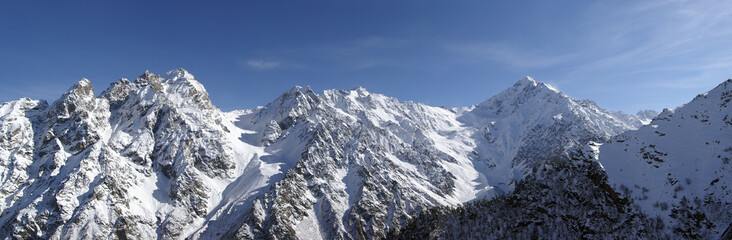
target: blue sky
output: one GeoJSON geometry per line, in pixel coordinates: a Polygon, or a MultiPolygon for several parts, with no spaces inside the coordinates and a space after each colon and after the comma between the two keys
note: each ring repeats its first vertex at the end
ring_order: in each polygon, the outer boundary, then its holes
{"type": "Polygon", "coordinates": [[[481,102],[527,75],[551,84],[573,97],[594,99],[602,107],[629,112],[679,106],[732,76],[732,1],[673,1],[401,1],[223,1],[48,1],[2,1],[0,9],[0,101],[10,101],[24,96],[52,101],[82,77],[90,78],[98,94],[112,82],[122,77],[133,79],[146,70],[159,73],[181,67],[190,71],[208,90],[214,103],[224,110],[243,109],[266,104],[294,85],[308,85],[319,91],[325,89],[347,89],[362,86],[373,92],[437,106],[467,106],[481,102]]]}

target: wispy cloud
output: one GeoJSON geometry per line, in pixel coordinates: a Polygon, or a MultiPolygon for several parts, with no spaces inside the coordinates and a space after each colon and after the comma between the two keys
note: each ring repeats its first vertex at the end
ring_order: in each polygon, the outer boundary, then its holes
{"type": "MultiPolygon", "coordinates": [[[[586,28],[594,28],[586,42],[595,43],[584,46],[587,52],[594,53],[587,56],[583,62],[577,64],[577,68],[567,74],[571,78],[579,78],[601,72],[616,75],[646,73],[663,73],[684,71],[697,73],[694,77],[710,77],[712,71],[717,71],[721,68],[732,69],[732,65],[728,65],[732,50],[729,46],[732,32],[732,2],[726,1],[655,1],[617,7],[617,4],[601,3],[587,13],[600,17],[588,22],[586,28]]],[[[699,85],[695,82],[686,79],[673,84],[658,84],[657,87],[674,88],[693,88],[699,85]]]]}
{"type": "Polygon", "coordinates": [[[518,72],[530,74],[538,72],[548,73],[561,84],[568,85],[579,82],[596,81],[619,81],[615,84],[638,86],[638,79],[643,78],[646,83],[658,82],[654,87],[695,89],[699,82],[692,79],[711,78],[707,81],[719,81],[723,71],[731,71],[732,41],[732,1],[655,0],[622,4],[601,2],[585,7],[575,23],[565,27],[572,31],[558,31],[554,37],[538,40],[550,42],[524,41],[513,41],[497,38],[454,41],[443,46],[453,60],[480,64],[490,62],[518,72]],[[671,84],[668,78],[679,79],[671,84]]]}
{"type": "Polygon", "coordinates": [[[269,70],[281,67],[282,63],[278,61],[274,61],[256,60],[249,60],[244,63],[249,67],[258,70],[269,70]]]}
{"type": "Polygon", "coordinates": [[[469,42],[471,43],[448,44],[445,48],[449,51],[461,57],[476,58],[480,60],[484,60],[491,61],[503,64],[515,69],[526,69],[545,68],[552,67],[570,62],[577,59],[580,55],[577,53],[558,53],[544,52],[527,48],[523,48],[512,44],[491,42],[469,42]]]}
{"type": "Polygon", "coordinates": [[[403,47],[409,42],[408,40],[388,38],[376,36],[370,36],[349,41],[334,43],[325,43],[321,45],[315,45],[297,48],[283,49],[261,49],[251,54],[262,56],[266,59],[284,59],[280,61],[250,60],[245,62],[245,66],[260,70],[268,70],[278,68],[307,68],[311,70],[321,71],[337,71],[346,72],[371,68],[393,64],[399,62],[394,59],[394,50],[403,47]]]}

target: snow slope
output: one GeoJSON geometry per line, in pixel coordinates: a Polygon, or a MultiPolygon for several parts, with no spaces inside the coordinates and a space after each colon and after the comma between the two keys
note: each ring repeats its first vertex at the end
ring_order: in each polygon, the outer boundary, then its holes
{"type": "Polygon", "coordinates": [[[690,102],[673,110],[667,108],[649,124],[635,131],[629,131],[615,137],[608,143],[600,147],[600,160],[613,186],[631,196],[636,204],[651,217],[656,217],[665,224],[667,228],[686,238],[718,238],[727,227],[732,216],[732,191],[729,187],[732,182],[730,175],[732,171],[730,161],[732,157],[732,107],[732,80],[727,80],[708,92],[699,95],[690,102]]]}
{"type": "Polygon", "coordinates": [[[238,141],[239,131],[209,100],[204,88],[185,70],[179,69],[157,76],[147,72],[133,82],[123,79],[114,83],[97,98],[89,80],[83,79],[51,105],[26,99],[4,104],[1,126],[3,130],[2,161],[3,212],[0,217],[2,238],[183,238],[200,226],[209,211],[216,207],[226,187],[237,179],[260,149],[238,141]]]}
{"type": "MultiPolygon", "coordinates": [[[[568,239],[727,239],[732,228],[732,213],[729,169],[732,150],[732,112],[729,107],[732,96],[732,80],[728,80],[708,92],[697,96],[694,100],[674,110],[667,109],[640,129],[627,131],[602,142],[591,141],[582,149],[569,150],[569,157],[556,156],[542,159],[541,154],[553,151],[549,149],[529,152],[540,154],[526,159],[535,163],[529,174],[517,182],[513,191],[489,200],[478,200],[459,207],[437,207],[424,212],[406,223],[400,229],[390,232],[389,239],[496,239],[513,238],[528,239],[543,238],[568,239]]],[[[494,112],[506,111],[504,101],[492,101],[494,112]]],[[[573,129],[585,121],[578,121],[566,130],[554,133],[576,133],[573,129]]],[[[564,120],[568,115],[555,115],[554,120],[564,120]]],[[[592,131],[592,127],[579,130],[579,133],[592,131]]],[[[519,117],[511,122],[527,123],[519,117]]],[[[532,132],[541,132],[541,128],[528,128],[532,132]]],[[[641,116],[654,115],[640,111],[641,116]]],[[[547,140],[546,136],[539,134],[541,140],[547,140]]],[[[645,119],[638,120],[644,123],[649,122],[645,119]]],[[[542,109],[535,109],[540,114],[542,109]]]]}
{"type": "Polygon", "coordinates": [[[622,132],[640,127],[646,119],[642,116],[633,115],[605,110],[589,100],[578,100],[571,98],[545,83],[540,83],[529,77],[524,77],[512,87],[481,103],[459,116],[459,120],[474,129],[473,138],[477,141],[476,154],[482,158],[476,162],[482,164],[486,177],[494,179],[493,184],[504,190],[511,191],[514,180],[520,180],[536,164],[556,156],[568,156],[571,150],[581,148],[591,141],[602,142],[612,136],[622,132]]]}
{"type": "Polygon", "coordinates": [[[513,191],[517,181],[531,175],[533,169],[550,159],[565,158],[591,141],[602,142],[619,133],[640,127],[653,112],[632,115],[605,110],[588,100],[572,99],[552,87],[527,77],[508,89],[478,105],[459,109],[448,109],[399,100],[359,88],[348,90],[327,90],[319,95],[309,88],[294,87],[264,107],[223,113],[211,103],[203,86],[187,71],[179,69],[158,76],[147,72],[132,82],[122,78],[96,97],[89,80],[82,80],[52,104],[26,99],[5,103],[0,108],[0,171],[2,206],[0,235],[4,238],[161,238],[165,239],[260,238],[344,239],[385,237],[388,230],[399,228],[416,213],[434,206],[457,205],[480,198],[489,198],[513,191]]]}
{"type": "Polygon", "coordinates": [[[492,197],[512,190],[516,180],[523,178],[540,159],[566,155],[573,149],[581,148],[590,141],[604,141],[614,134],[641,126],[644,118],[601,109],[591,102],[572,99],[547,85],[527,77],[505,91],[479,105],[462,109],[436,108],[417,103],[404,102],[359,88],[348,90],[328,90],[319,95],[308,88],[293,88],[265,107],[241,114],[237,126],[261,133],[260,138],[247,136],[251,144],[262,143],[272,155],[272,161],[281,161],[283,178],[252,203],[245,201],[232,204],[224,210],[230,214],[208,224],[210,229],[195,236],[210,238],[217,236],[247,238],[300,236],[334,238],[383,238],[387,229],[398,228],[414,213],[431,206],[454,205],[479,198],[492,197]],[[299,156],[281,157],[284,145],[288,149],[304,149],[299,156]],[[235,232],[226,228],[233,223],[240,223],[243,218],[244,222],[235,232]],[[538,157],[535,151],[545,151],[538,157]],[[296,160],[289,163],[281,159],[296,160]]]}

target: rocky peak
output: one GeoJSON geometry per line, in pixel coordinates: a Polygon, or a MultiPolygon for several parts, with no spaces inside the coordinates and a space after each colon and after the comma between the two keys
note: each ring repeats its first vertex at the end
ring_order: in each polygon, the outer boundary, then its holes
{"type": "Polygon", "coordinates": [[[526,76],[515,83],[509,90],[516,92],[522,92],[526,91],[539,93],[539,92],[543,93],[547,92],[552,93],[556,93],[563,94],[559,90],[549,84],[542,82],[536,81],[533,77],[526,76]]]}
{"type": "Polygon", "coordinates": [[[71,87],[71,88],[52,104],[52,110],[48,114],[52,116],[69,116],[71,113],[81,111],[90,111],[94,109],[96,97],[95,97],[93,88],[91,83],[88,79],[84,78],[71,87]]]}
{"type": "Polygon", "coordinates": [[[515,88],[523,88],[527,87],[536,86],[538,85],[538,82],[536,80],[529,76],[525,76],[525,77],[516,82],[514,85],[515,88]]]}
{"type": "Polygon", "coordinates": [[[163,88],[161,78],[152,73],[147,70],[145,72],[135,79],[134,83],[141,87],[148,86],[149,86],[156,91],[161,91],[163,88]]]}
{"type": "Polygon", "coordinates": [[[46,102],[31,99],[26,97],[27,98],[21,98],[17,100],[13,101],[7,102],[0,104],[0,121],[6,120],[6,118],[11,117],[22,114],[26,111],[33,108],[37,106],[42,106],[46,102]]]}
{"type": "Polygon", "coordinates": [[[155,74],[152,73],[148,70],[147,69],[144,73],[137,77],[136,82],[143,82],[152,80],[155,76],[156,78],[155,74]]]}
{"type": "Polygon", "coordinates": [[[211,103],[210,98],[208,93],[202,84],[196,80],[194,76],[180,67],[179,69],[173,70],[160,75],[161,80],[166,89],[165,91],[169,99],[173,101],[177,104],[186,105],[192,102],[196,103],[200,109],[212,109],[216,107],[211,103]]]}
{"type": "Polygon", "coordinates": [[[179,69],[172,70],[160,75],[164,82],[170,84],[175,82],[184,81],[195,81],[195,77],[186,70],[182,68],[177,68],[179,69]]]}
{"type": "Polygon", "coordinates": [[[164,99],[166,103],[174,105],[178,107],[189,107],[193,106],[199,109],[214,109],[215,107],[211,102],[208,93],[201,83],[196,80],[194,76],[184,69],[180,68],[175,70],[169,71],[160,75],[156,75],[148,71],[146,71],[135,80],[133,85],[131,86],[128,81],[122,79],[112,84],[108,90],[102,95],[111,100],[121,100],[128,94],[135,90],[140,89],[139,93],[141,98],[147,101],[157,98],[164,99]],[[149,86],[156,94],[150,94],[144,89],[149,86]]]}
{"type": "Polygon", "coordinates": [[[281,101],[296,100],[296,99],[305,94],[302,92],[307,91],[307,90],[300,86],[296,85],[285,92],[278,97],[275,101],[281,101]]]}
{"type": "Polygon", "coordinates": [[[295,86],[281,95],[273,102],[266,106],[267,112],[275,110],[280,117],[296,117],[305,113],[316,106],[321,100],[319,96],[309,87],[304,89],[300,86],[295,86]]]}
{"type": "Polygon", "coordinates": [[[75,94],[83,96],[94,96],[94,91],[92,86],[91,81],[85,78],[82,78],[82,79],[69,89],[69,91],[73,91],[75,94]]]}
{"type": "Polygon", "coordinates": [[[361,87],[358,87],[346,90],[329,89],[323,91],[323,98],[331,102],[335,105],[342,105],[341,102],[345,101],[349,104],[356,104],[361,102],[365,98],[366,98],[372,95],[365,88],[361,87]]]}
{"type": "Polygon", "coordinates": [[[366,89],[363,87],[360,86],[350,90],[356,93],[361,97],[364,97],[370,95],[370,92],[366,89]]]}
{"type": "Polygon", "coordinates": [[[554,103],[571,101],[569,97],[551,86],[547,84],[538,82],[530,77],[524,77],[513,85],[513,86],[499,93],[480,104],[476,105],[476,111],[484,111],[493,112],[493,114],[499,114],[516,111],[520,107],[526,103],[531,101],[538,102],[542,105],[554,103]]]}
{"type": "Polygon", "coordinates": [[[102,98],[106,98],[112,102],[124,100],[135,87],[127,78],[122,78],[117,81],[111,83],[107,90],[102,93],[102,98]]]}

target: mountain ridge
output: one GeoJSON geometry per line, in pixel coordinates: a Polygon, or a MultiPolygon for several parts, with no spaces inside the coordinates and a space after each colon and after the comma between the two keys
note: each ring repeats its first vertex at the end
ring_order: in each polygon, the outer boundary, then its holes
{"type": "Polygon", "coordinates": [[[732,112],[728,105],[732,98],[732,79],[724,82],[708,92],[700,94],[688,103],[671,110],[665,110],[648,125],[619,135],[600,147],[599,159],[608,175],[611,184],[633,198],[649,216],[656,217],[685,238],[711,238],[720,235],[729,227],[723,222],[732,218],[732,189],[727,189],[732,182],[727,175],[730,171],[729,163],[732,158],[732,112]]]}
{"type": "Polygon", "coordinates": [[[21,126],[19,140],[35,136],[33,141],[14,141],[2,148],[2,160],[35,159],[66,170],[47,176],[15,176],[27,170],[20,164],[13,170],[2,168],[3,189],[31,189],[45,181],[47,192],[22,196],[1,195],[9,206],[3,208],[1,236],[52,238],[78,237],[131,238],[325,238],[329,239],[384,238],[389,230],[402,227],[419,212],[436,206],[457,205],[477,199],[488,199],[512,192],[520,181],[533,176],[533,170],[553,159],[567,159],[591,142],[604,142],[621,132],[641,127],[651,113],[640,116],[606,110],[589,101],[573,99],[550,86],[527,77],[488,100],[470,107],[450,109],[399,100],[358,87],[350,90],[325,90],[318,94],[308,87],[293,87],[265,106],[223,113],[213,104],[203,86],[187,71],[178,69],[159,75],[146,72],[133,81],[120,79],[96,96],[88,80],[80,82],[67,102],[54,102],[49,108],[34,100],[4,104],[3,116],[2,127],[21,126]],[[69,116],[72,120],[33,117],[33,111],[50,116],[69,116]],[[55,159],[40,158],[36,146],[41,146],[55,159]],[[4,120],[10,115],[17,116],[20,123],[4,120]],[[40,137],[54,127],[48,141],[40,137]],[[43,227],[36,229],[23,228],[34,225],[43,227]],[[53,148],[81,150],[59,151],[53,148]]]}
{"type": "Polygon", "coordinates": [[[636,130],[626,131],[603,142],[591,142],[583,149],[575,150],[568,159],[552,159],[539,163],[533,170],[533,174],[519,181],[514,191],[488,200],[480,200],[456,207],[436,207],[423,212],[399,229],[394,229],[388,234],[391,239],[428,238],[432,239],[471,238],[537,238],[551,236],[558,238],[582,238],[725,239],[732,228],[727,224],[732,217],[728,173],[731,145],[730,140],[731,112],[726,104],[732,100],[732,80],[727,80],[708,92],[699,95],[689,103],[674,109],[666,109],[649,123],[636,130]]]}

